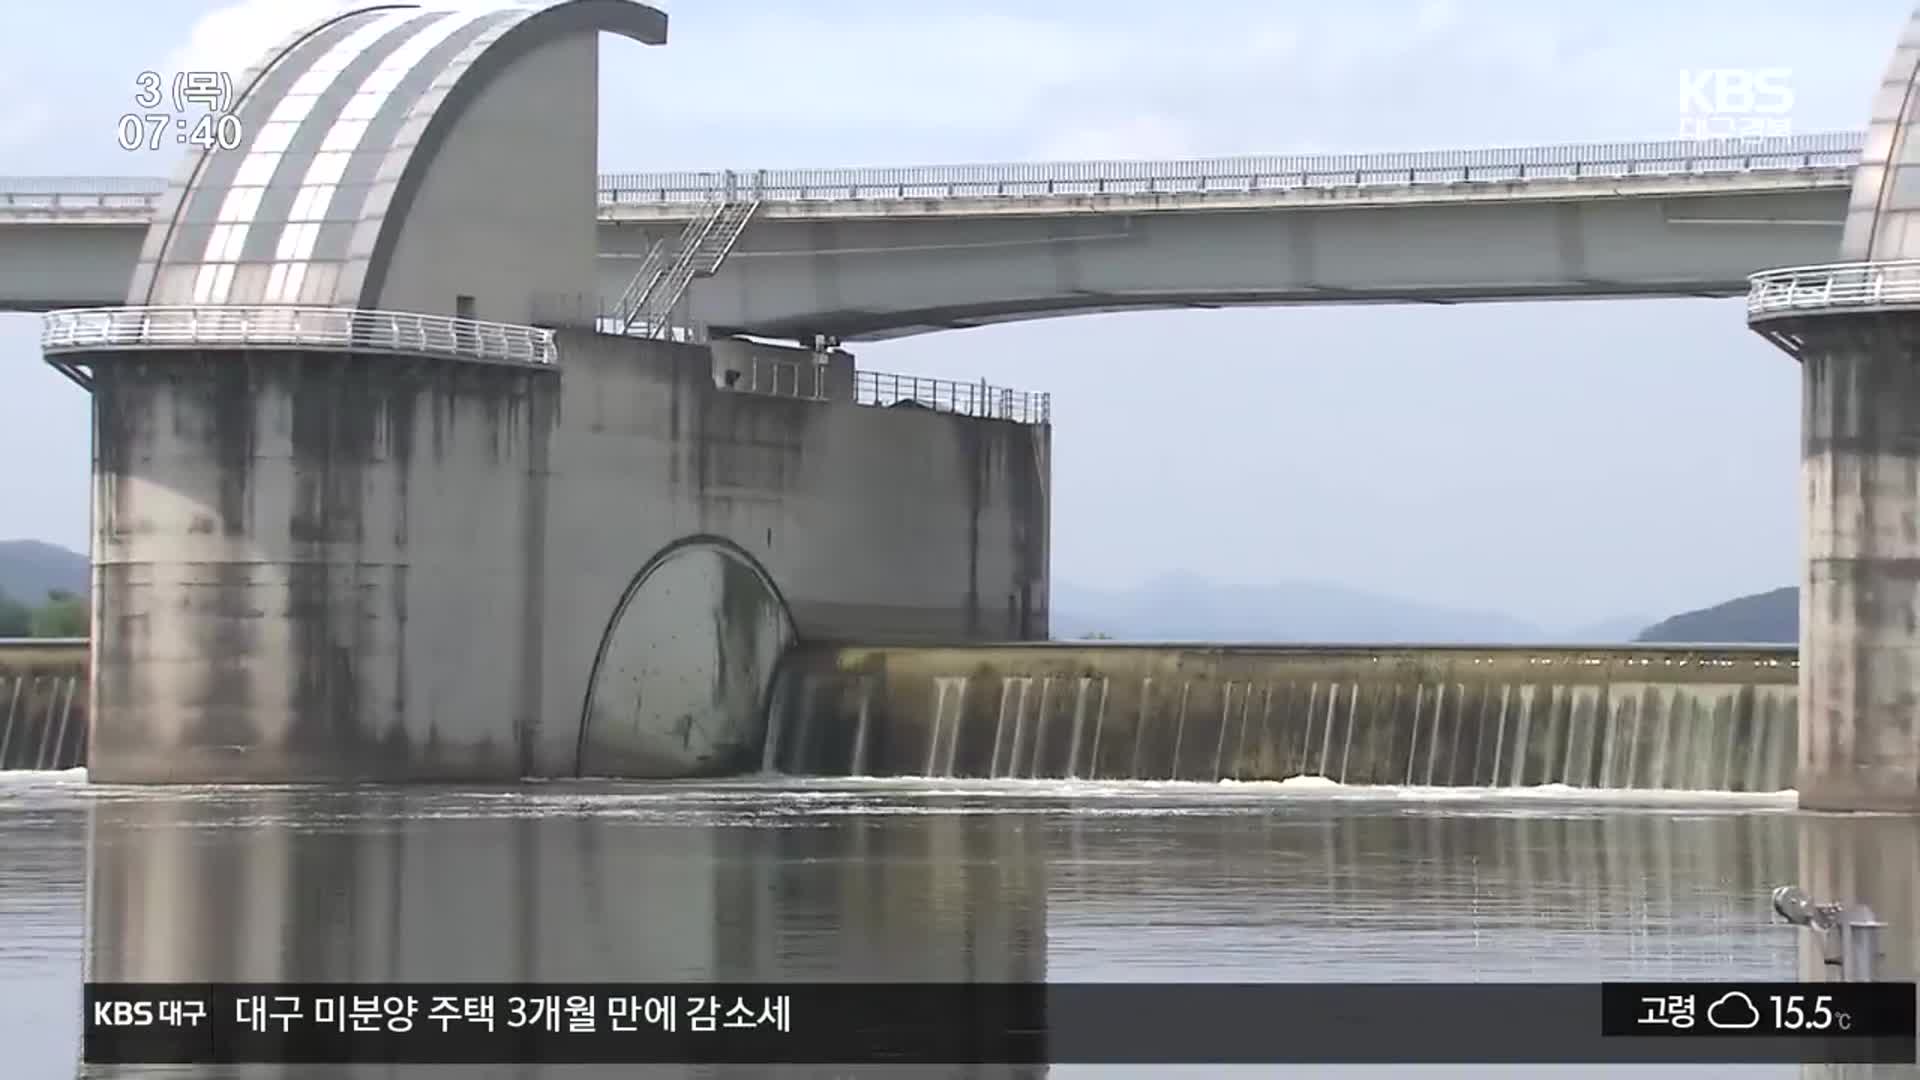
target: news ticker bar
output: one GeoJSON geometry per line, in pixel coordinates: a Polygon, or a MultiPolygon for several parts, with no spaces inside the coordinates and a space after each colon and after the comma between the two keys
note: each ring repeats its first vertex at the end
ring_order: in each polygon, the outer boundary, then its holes
{"type": "Polygon", "coordinates": [[[1915,1063],[1916,1000],[1914,983],[1306,984],[927,984],[867,983],[749,984],[92,984],[85,988],[84,1058],[95,1064],[334,1063],[459,1064],[910,1064],[1915,1063]]]}

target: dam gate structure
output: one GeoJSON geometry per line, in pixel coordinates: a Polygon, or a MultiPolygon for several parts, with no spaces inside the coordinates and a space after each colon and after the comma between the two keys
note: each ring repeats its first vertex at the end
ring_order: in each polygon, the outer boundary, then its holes
{"type": "MultiPolygon", "coordinates": [[[[190,158],[155,214],[123,307],[50,312],[41,341],[48,362],[91,392],[95,417],[88,774],[100,782],[508,781],[529,776],[696,776],[750,767],[762,746],[760,704],[780,654],[795,640],[1032,640],[1046,637],[1049,403],[1045,395],[857,371],[850,354],[669,333],[667,309],[649,299],[627,326],[565,313],[597,311],[594,214],[598,34],[664,43],[666,16],[628,0],[559,0],[539,6],[441,11],[390,5],[333,15],[278,44],[238,83],[243,145],[190,158]]],[[[704,237],[639,291],[679,295],[726,250],[704,237]]]]}

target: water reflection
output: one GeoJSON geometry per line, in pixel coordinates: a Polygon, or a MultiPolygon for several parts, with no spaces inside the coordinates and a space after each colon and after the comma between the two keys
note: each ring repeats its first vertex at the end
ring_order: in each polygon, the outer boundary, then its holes
{"type": "MultiPolygon", "coordinates": [[[[1710,799],[1652,809],[1508,796],[1440,802],[1191,786],[927,782],[553,786],[511,792],[254,790],[96,791],[44,814],[87,818],[86,973],[99,980],[1097,980],[1482,981],[1795,977],[1804,935],[1771,919],[1767,890],[1797,880],[1820,896],[1870,901],[1888,922],[1898,970],[1912,972],[1920,826],[1909,820],[1817,817],[1710,799]]],[[[85,1076],[1051,1076],[1402,1076],[1405,1067],[1264,1069],[709,1069],[509,1067],[86,1071],[85,1076]]],[[[1420,1076],[1612,1076],[1617,1069],[1421,1069],[1420,1076]]],[[[1635,1076],[1720,1076],[1729,1069],[1636,1069],[1635,1076]]],[[[23,911],[21,883],[0,882],[1,911],[23,911]]],[[[0,965],[0,980],[47,977],[40,969],[0,965]]],[[[1802,1076],[1789,1067],[1737,1069],[1738,1076],[1802,1076]]],[[[0,826],[0,845],[33,843],[11,823],[0,826]]],[[[64,916],[79,947],[79,911],[64,916]]],[[[62,916],[48,903],[39,930],[62,916]]]]}

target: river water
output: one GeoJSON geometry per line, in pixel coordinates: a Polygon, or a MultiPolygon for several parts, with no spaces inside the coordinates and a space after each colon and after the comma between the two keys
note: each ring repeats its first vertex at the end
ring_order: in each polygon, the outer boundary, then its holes
{"type": "MultiPolygon", "coordinates": [[[[540,784],[509,790],[92,787],[79,772],[0,777],[0,1077],[74,1077],[83,971],[100,980],[630,981],[823,979],[1129,981],[1592,981],[1605,979],[1796,978],[1798,932],[1769,918],[1768,890],[1799,878],[1809,827],[1874,851],[1919,848],[1917,826],[1900,819],[1817,819],[1793,812],[1791,795],[1343,788],[1321,782],[1262,784],[784,780],[632,785],[540,784]]],[[[1046,1076],[1606,1076],[1619,1070],[1561,1067],[1053,1068],[1046,1076]]],[[[364,1075],[777,1075],[770,1069],[449,1069],[364,1071],[364,1075]]],[[[1798,1066],[1634,1069],[1635,1076],[1800,1076],[1798,1066]]],[[[894,1070],[859,1075],[1006,1075],[988,1070],[894,1070]]]]}

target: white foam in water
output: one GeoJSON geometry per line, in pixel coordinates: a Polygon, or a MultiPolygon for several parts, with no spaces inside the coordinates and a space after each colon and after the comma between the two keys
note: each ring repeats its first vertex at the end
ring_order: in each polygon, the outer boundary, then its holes
{"type": "Polygon", "coordinates": [[[72,782],[85,782],[87,775],[86,767],[75,767],[63,770],[10,770],[0,771],[0,784],[38,784],[72,782]]]}
{"type": "Polygon", "coordinates": [[[844,776],[834,777],[785,777],[766,773],[750,781],[786,789],[783,794],[798,797],[814,792],[825,794],[850,790],[897,791],[918,795],[992,794],[1009,797],[1066,798],[1232,795],[1238,797],[1265,795],[1287,799],[1326,799],[1424,802],[1515,801],[1654,806],[1700,804],[1794,807],[1797,791],[1741,792],[1718,790],[1591,788],[1554,783],[1523,787],[1458,787],[1411,785],[1348,785],[1323,776],[1297,775],[1278,780],[1224,780],[1214,781],[1098,779],[1012,779],[844,776]]]}
{"type": "MultiPolygon", "coordinates": [[[[1091,800],[1151,797],[1195,801],[1224,796],[1241,803],[1251,797],[1287,801],[1333,800],[1359,802],[1611,805],[1648,807],[1712,805],[1794,809],[1797,791],[1737,792],[1714,790],[1587,788],[1555,783],[1524,787],[1450,787],[1411,785],[1348,785],[1320,775],[1296,775],[1277,780],[1178,780],[825,776],[803,777],[766,773],[702,782],[617,781],[597,780],[586,783],[618,785],[611,791],[579,791],[570,779],[547,780],[531,791],[440,792],[467,804],[509,802],[527,811],[573,805],[604,811],[621,804],[666,809],[689,798],[699,801],[762,800],[769,796],[799,804],[823,804],[862,794],[894,793],[914,797],[990,795],[1000,798],[1091,800]]],[[[88,785],[84,766],[62,771],[0,771],[0,788],[76,789],[96,798],[152,795],[152,788],[88,785]]],[[[220,797],[268,789],[303,789],[304,785],[192,785],[166,788],[169,797],[220,797]]],[[[472,805],[451,815],[465,816],[475,811],[472,805]]]]}

